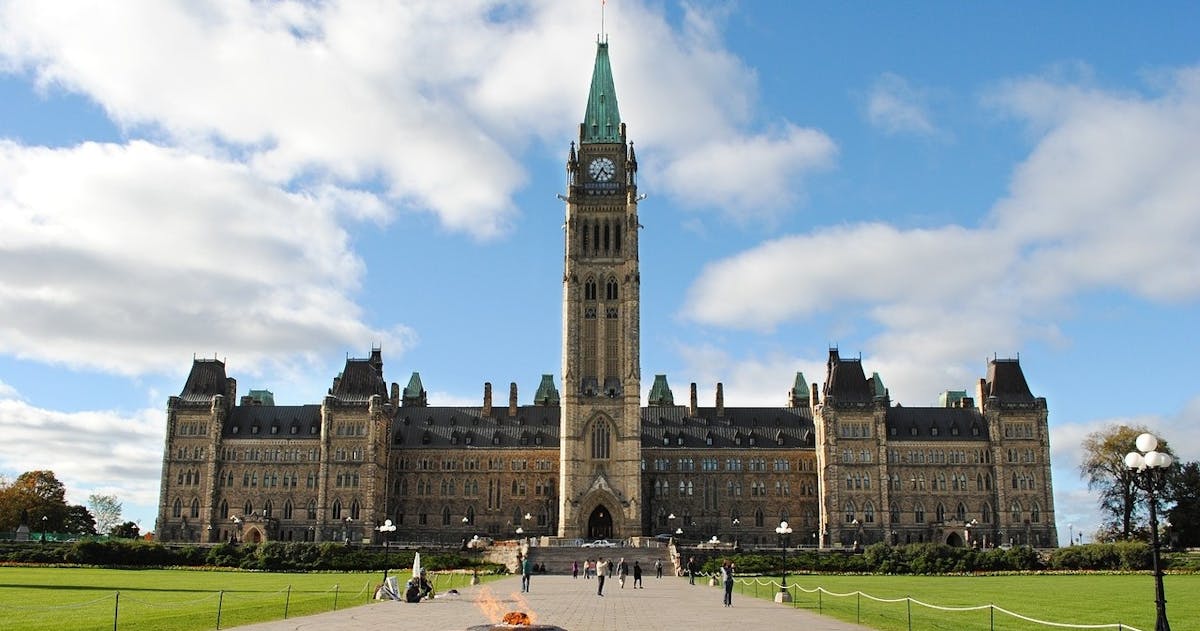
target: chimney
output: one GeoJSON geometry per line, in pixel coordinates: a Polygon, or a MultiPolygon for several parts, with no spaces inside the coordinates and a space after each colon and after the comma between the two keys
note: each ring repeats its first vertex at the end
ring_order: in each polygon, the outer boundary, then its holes
{"type": "Polygon", "coordinates": [[[484,391],[483,406],[481,415],[486,418],[491,417],[492,413],[492,386],[490,382],[485,382],[484,387],[484,391]]]}
{"type": "Polygon", "coordinates": [[[509,403],[508,416],[513,417],[517,416],[518,396],[518,390],[516,382],[510,382],[510,390],[509,403]]]}
{"type": "Polygon", "coordinates": [[[815,409],[818,404],[820,403],[819,398],[819,393],[818,384],[814,382],[811,386],[810,392],[812,409],[815,409]]]}
{"type": "Polygon", "coordinates": [[[695,382],[691,382],[690,387],[689,412],[689,417],[696,418],[698,410],[697,391],[697,386],[695,382]]]}
{"type": "Polygon", "coordinates": [[[724,416],[724,407],[723,384],[718,382],[716,386],[716,415],[720,417],[724,416]]]}
{"type": "Polygon", "coordinates": [[[979,408],[982,412],[986,399],[986,391],[987,387],[985,378],[979,378],[976,392],[979,408]]]}
{"type": "Polygon", "coordinates": [[[391,385],[391,389],[390,402],[393,407],[399,407],[401,395],[400,394],[400,389],[398,383],[394,382],[391,385]]]}

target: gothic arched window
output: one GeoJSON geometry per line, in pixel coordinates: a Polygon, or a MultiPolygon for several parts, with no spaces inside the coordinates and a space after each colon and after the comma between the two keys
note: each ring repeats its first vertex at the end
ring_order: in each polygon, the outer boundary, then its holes
{"type": "Polygon", "coordinates": [[[193,499],[191,504],[190,511],[190,516],[197,519],[200,515],[200,504],[198,499],[193,499]]]}
{"type": "Polygon", "coordinates": [[[592,429],[592,459],[608,459],[610,456],[610,451],[611,429],[609,423],[605,420],[597,420],[592,429]]]}

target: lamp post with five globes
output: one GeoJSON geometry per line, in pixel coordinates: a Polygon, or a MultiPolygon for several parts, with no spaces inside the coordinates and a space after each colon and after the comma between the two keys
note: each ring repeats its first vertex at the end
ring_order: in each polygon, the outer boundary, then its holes
{"type": "Polygon", "coordinates": [[[1174,459],[1167,453],[1156,451],[1158,440],[1153,434],[1143,433],[1135,441],[1136,451],[1129,452],[1124,459],[1126,467],[1131,470],[1135,484],[1140,486],[1148,493],[1152,546],[1153,571],[1155,579],[1156,601],[1156,618],[1155,631],[1169,631],[1170,627],[1166,614],[1166,604],[1160,560],[1160,546],[1158,529],[1156,489],[1163,483],[1167,471],[1174,459]]]}
{"type": "Polygon", "coordinates": [[[389,569],[390,551],[389,547],[390,535],[397,529],[395,524],[390,519],[386,519],[384,523],[376,528],[383,536],[385,551],[385,561],[384,582],[386,585],[389,569]]]}
{"type": "Polygon", "coordinates": [[[781,603],[790,602],[791,598],[786,586],[786,558],[787,546],[790,542],[790,536],[793,531],[787,521],[781,521],[779,525],[774,531],[778,534],[781,551],[782,568],[781,573],[781,585],[780,592],[776,594],[775,601],[781,603]]]}

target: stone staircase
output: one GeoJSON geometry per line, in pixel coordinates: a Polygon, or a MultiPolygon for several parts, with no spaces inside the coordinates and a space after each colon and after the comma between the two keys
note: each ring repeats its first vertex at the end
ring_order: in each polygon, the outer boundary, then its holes
{"type": "Polygon", "coordinates": [[[661,544],[653,545],[655,541],[640,547],[627,546],[607,548],[587,548],[575,546],[532,546],[527,549],[532,563],[544,565],[546,574],[571,575],[572,561],[578,561],[580,565],[580,573],[582,577],[584,564],[587,559],[596,560],[601,557],[615,562],[624,557],[631,569],[636,560],[643,569],[643,576],[649,578],[654,576],[654,565],[656,560],[662,560],[664,576],[674,575],[675,571],[669,547],[661,544]]]}

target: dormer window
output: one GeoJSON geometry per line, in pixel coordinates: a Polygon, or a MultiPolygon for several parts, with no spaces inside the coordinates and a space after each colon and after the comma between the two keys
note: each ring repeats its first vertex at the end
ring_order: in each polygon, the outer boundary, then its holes
{"type": "Polygon", "coordinates": [[[240,429],[238,425],[232,425],[230,430],[232,434],[238,434],[240,429]]]}
{"type": "Polygon", "coordinates": [[[684,443],[684,438],[682,433],[677,436],[677,445],[681,447],[684,443]]]}
{"type": "Polygon", "coordinates": [[[254,425],[252,426],[251,427],[251,433],[254,434],[258,434],[260,429],[258,425],[254,425]]]}
{"type": "Polygon", "coordinates": [[[930,427],[930,435],[933,436],[938,436],[939,434],[939,428],[935,425],[930,427]]]}

